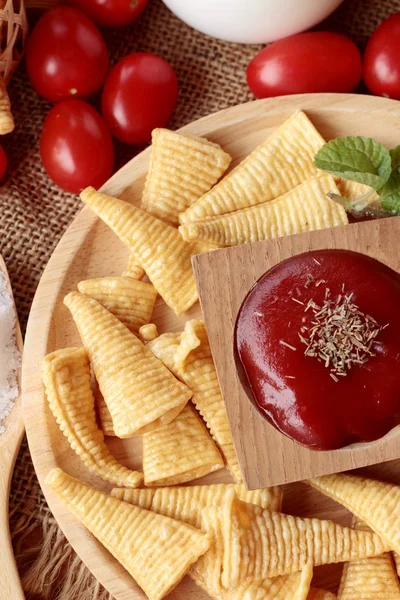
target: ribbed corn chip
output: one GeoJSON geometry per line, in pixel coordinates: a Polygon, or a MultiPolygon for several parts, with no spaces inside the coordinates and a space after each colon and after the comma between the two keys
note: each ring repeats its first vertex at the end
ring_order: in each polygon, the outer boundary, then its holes
{"type": "Polygon", "coordinates": [[[180,216],[180,223],[199,221],[256,205],[273,199],[284,194],[308,178],[317,175],[317,171],[313,164],[313,160],[316,153],[325,142],[304,113],[298,110],[278,128],[258,147],[220,182],[198,200],[180,216]]]}
{"type": "Polygon", "coordinates": [[[211,484],[213,485],[151,489],[113,489],[111,494],[123,500],[164,515],[179,519],[199,528],[204,526],[205,530],[214,535],[214,544],[204,557],[195,563],[190,573],[191,577],[212,597],[217,597],[222,600],[225,590],[221,587],[220,580],[223,554],[222,535],[218,524],[213,520],[204,523],[204,510],[210,507],[221,507],[224,503],[227,493],[233,489],[241,500],[272,510],[281,510],[282,493],[279,487],[261,489],[253,491],[247,491],[242,484],[211,484]],[[215,537],[216,533],[219,533],[219,539],[215,537]]]}
{"type": "Polygon", "coordinates": [[[159,600],[169,593],[183,577],[190,567],[210,546],[209,536],[187,524],[126,503],[99,491],[69,476],[60,469],[52,469],[46,477],[46,483],[61,499],[72,513],[106,548],[122,565],[130,574],[144,591],[150,600],[159,600]]]}
{"type": "Polygon", "coordinates": [[[145,276],[145,271],[140,266],[136,264],[136,257],[134,253],[130,252],[129,254],[128,261],[125,271],[121,275],[125,277],[130,277],[136,280],[140,280],[145,276]]]}
{"type": "Polygon", "coordinates": [[[157,292],[153,285],[128,277],[106,277],[87,280],[79,282],[77,286],[80,293],[84,294],[93,298],[113,314],[127,327],[132,331],[138,331],[141,326],[149,323],[154,307],[157,296],[157,292]]]}
{"type": "Polygon", "coordinates": [[[135,256],[137,264],[145,270],[147,275],[168,306],[174,310],[178,315],[189,309],[197,301],[198,296],[191,264],[191,256],[196,253],[196,246],[183,241],[178,231],[174,228],[140,209],[121,200],[98,192],[94,188],[88,187],[81,194],[81,199],[86,204],[107,224],[135,256]]]}
{"type": "Polygon", "coordinates": [[[154,129],[152,135],[152,144],[149,167],[142,199],[142,204],[145,210],[157,217],[174,225],[178,223],[178,216],[209,190],[219,180],[230,164],[231,158],[220,146],[200,137],[179,134],[165,129],[154,129]]]}
{"type": "Polygon", "coordinates": [[[153,323],[149,323],[145,325],[144,325],[139,328],[139,336],[140,338],[144,343],[152,341],[159,337],[158,331],[156,325],[153,323]]]}
{"type": "Polygon", "coordinates": [[[224,553],[222,585],[227,588],[235,588],[248,579],[257,580],[292,573],[301,569],[308,563],[318,565],[341,562],[380,555],[389,549],[378,535],[370,532],[358,531],[338,525],[332,522],[315,519],[305,519],[266,510],[244,503],[237,498],[234,492],[227,495],[221,511],[222,528],[224,539],[224,553]]]}
{"type": "Polygon", "coordinates": [[[179,230],[184,240],[189,241],[209,241],[224,247],[248,243],[347,224],[348,220],[344,207],[327,198],[326,194],[330,192],[339,193],[332,175],[324,175],[309,179],[279,198],[256,206],[225,215],[199,222],[189,223],[180,226],[179,230]]]}
{"type": "Polygon", "coordinates": [[[339,191],[340,195],[347,198],[351,198],[355,199],[366,194],[371,192],[370,202],[374,201],[379,200],[379,195],[371,187],[361,183],[353,181],[337,178],[335,178],[336,184],[339,191]]]}
{"type": "Polygon", "coordinates": [[[259,582],[249,582],[240,586],[238,590],[231,592],[225,592],[225,600],[307,600],[313,575],[313,568],[311,564],[307,564],[302,570],[292,574],[264,580],[259,582]]]}
{"type": "Polygon", "coordinates": [[[0,74],[0,135],[4,135],[9,133],[13,131],[14,127],[14,121],[11,110],[11,105],[4,81],[0,74]]]}
{"type": "Polygon", "coordinates": [[[242,477],[238,463],[224,403],[220,389],[204,323],[197,320],[186,321],[185,329],[181,334],[171,333],[163,334],[147,345],[152,351],[180,380],[186,383],[193,392],[193,402],[205,421],[224,458],[231,473],[236,481],[241,481],[242,477]]]}
{"type": "Polygon", "coordinates": [[[400,554],[400,486],[386,483],[350,474],[336,474],[315,478],[308,481],[310,485],[344,506],[365,523],[385,541],[389,548],[400,554]]]}
{"type": "Polygon", "coordinates": [[[200,412],[220,450],[234,479],[238,482],[243,481],[235,450],[224,402],[219,385],[208,339],[207,331],[204,322],[197,320],[186,321],[184,330],[181,335],[181,342],[175,356],[178,360],[177,376],[194,392],[192,400],[196,408],[200,412]]]}
{"type": "Polygon", "coordinates": [[[122,465],[111,455],[105,442],[103,433],[97,426],[94,405],[94,398],[90,384],[90,365],[88,356],[84,348],[68,348],[49,353],[42,361],[42,376],[50,408],[59,426],[72,448],[80,458],[88,469],[105,480],[117,485],[132,487],[138,486],[143,481],[143,474],[128,469],[122,465]]]}
{"type": "Polygon", "coordinates": [[[153,431],[143,434],[142,442],[143,446],[143,463],[144,481],[146,486],[178,485],[199,478],[224,467],[224,462],[206,427],[192,405],[188,403],[176,418],[168,424],[164,425],[153,431]]]}
{"type": "Polygon", "coordinates": [[[115,437],[116,435],[115,433],[111,415],[103,396],[98,388],[96,395],[95,396],[95,401],[97,406],[97,410],[102,430],[105,436],[115,437]]]}
{"type": "MultiPolygon", "coordinates": [[[[264,598],[264,590],[259,587],[264,583],[267,585],[270,580],[265,580],[256,582],[256,588],[248,591],[247,589],[254,582],[249,580],[245,582],[234,590],[227,590],[222,586],[221,577],[223,568],[224,552],[224,539],[223,528],[225,525],[222,518],[222,509],[226,499],[230,499],[236,494],[232,485],[225,491],[223,500],[216,504],[207,506],[201,511],[202,525],[202,529],[213,535],[213,541],[210,548],[192,567],[189,573],[193,580],[215,600],[230,600],[242,598],[244,600],[251,600],[258,597],[256,591],[260,593],[260,598],[264,598]]],[[[282,577],[278,590],[282,587],[284,591],[294,590],[295,586],[289,582],[288,585],[284,585],[283,579],[292,575],[282,577]]],[[[247,505],[250,513],[253,505],[247,505]]],[[[273,503],[269,508],[274,510],[273,503]]],[[[299,585],[299,580],[297,580],[296,587],[299,585]]]]}
{"type": "Polygon", "coordinates": [[[182,487],[170,487],[142,489],[130,489],[114,488],[111,493],[113,496],[141,507],[188,523],[197,528],[201,528],[202,522],[202,514],[204,509],[212,506],[217,507],[223,504],[227,491],[233,489],[241,500],[275,511],[280,511],[282,500],[282,492],[279,487],[267,488],[251,491],[246,490],[243,484],[224,484],[201,485],[182,487]]]}
{"type": "Polygon", "coordinates": [[[113,315],[95,300],[77,292],[72,292],[65,297],[64,302],[71,312],[85,346],[89,354],[99,386],[111,414],[115,433],[118,437],[125,438],[169,422],[175,418],[183,408],[192,395],[190,389],[175,378],[171,373],[135,335],[131,332],[113,315]]]}
{"type": "MultiPolygon", "coordinates": [[[[346,563],[343,572],[338,593],[338,600],[400,600],[400,586],[390,553],[386,553],[379,556],[346,563]]],[[[372,531],[359,520],[355,518],[353,524],[354,529],[365,531],[372,531]]]]}
{"type": "Polygon", "coordinates": [[[317,588],[311,588],[309,593],[307,597],[307,600],[336,600],[336,595],[329,591],[317,588]]]}
{"type": "Polygon", "coordinates": [[[175,376],[179,378],[179,376],[175,368],[175,353],[179,346],[181,338],[181,333],[164,333],[147,344],[147,346],[156,357],[163,362],[163,363],[175,376]]]}

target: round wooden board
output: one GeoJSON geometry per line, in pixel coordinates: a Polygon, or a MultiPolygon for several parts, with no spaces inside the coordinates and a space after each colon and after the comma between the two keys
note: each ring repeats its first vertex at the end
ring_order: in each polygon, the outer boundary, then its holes
{"type": "MultiPolygon", "coordinates": [[[[94,277],[118,275],[124,270],[128,253],[125,247],[101,221],[85,208],[76,217],[57,247],[44,272],[33,303],[26,335],[23,370],[23,400],[25,421],[29,444],[37,474],[52,512],[74,549],[97,578],[117,600],[143,600],[144,595],[129,575],[119,564],[69,513],[44,484],[44,478],[51,468],[59,466],[72,475],[107,491],[111,487],[90,474],[76,456],[59,430],[45,400],[40,371],[41,360],[48,353],[56,349],[80,344],[80,340],[68,311],[63,305],[63,298],[80,280],[94,277]]],[[[297,109],[304,109],[326,140],[341,135],[362,135],[374,137],[390,147],[397,145],[400,114],[400,103],[390,100],[365,96],[326,94],[311,95],[285,97],[259,101],[231,108],[204,118],[185,127],[181,131],[204,136],[221,145],[233,158],[233,166],[244,158],[278,126],[297,109]]],[[[284,510],[300,516],[314,516],[331,519],[344,524],[350,524],[350,515],[341,507],[302,484],[293,484],[286,487],[284,510]]],[[[127,164],[103,186],[104,192],[137,202],[140,198],[148,165],[149,153],[147,149],[127,164]]],[[[184,316],[178,317],[159,299],[156,306],[153,319],[160,332],[181,330],[186,319],[202,316],[198,303],[184,316]]],[[[124,464],[133,468],[140,466],[141,458],[140,438],[121,440],[107,437],[112,452],[124,464]]],[[[205,600],[206,596],[187,576],[169,596],[175,600],[205,600]]],[[[316,569],[315,584],[336,590],[342,566],[328,566],[316,569]]],[[[400,460],[368,469],[368,472],[400,483],[400,460]]],[[[194,483],[226,482],[231,480],[227,472],[220,471],[194,483]]]]}

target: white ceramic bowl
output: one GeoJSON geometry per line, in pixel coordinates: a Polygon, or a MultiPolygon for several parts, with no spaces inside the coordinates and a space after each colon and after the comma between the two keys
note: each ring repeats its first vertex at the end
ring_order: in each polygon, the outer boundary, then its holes
{"type": "Polygon", "coordinates": [[[163,0],[166,5],[180,18],[188,24],[206,34],[228,41],[244,43],[267,43],[310,28],[328,16],[343,0],[163,0]]]}

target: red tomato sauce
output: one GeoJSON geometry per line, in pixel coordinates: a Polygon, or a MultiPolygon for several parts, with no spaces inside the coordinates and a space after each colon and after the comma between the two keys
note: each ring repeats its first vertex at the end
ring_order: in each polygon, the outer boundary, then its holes
{"type": "MultiPolygon", "coordinates": [[[[238,314],[235,332],[235,353],[239,374],[246,391],[261,413],[280,431],[301,444],[314,449],[338,449],[353,443],[371,441],[382,437],[400,422],[400,275],[378,261],[358,253],[341,250],[323,250],[310,252],[293,257],[275,266],[258,280],[245,299],[238,314]],[[340,327],[340,335],[350,336],[352,348],[350,362],[342,376],[333,371],[332,359],[328,367],[321,357],[307,355],[310,333],[315,324],[326,317],[319,314],[327,298],[339,313],[347,295],[355,316],[353,320],[345,320],[340,327]],[[368,344],[370,354],[359,348],[376,328],[375,336],[368,344]],[[360,331],[365,333],[364,339],[355,346],[353,328],[360,340],[360,331]]],[[[329,318],[329,336],[339,327],[329,318]]]]}

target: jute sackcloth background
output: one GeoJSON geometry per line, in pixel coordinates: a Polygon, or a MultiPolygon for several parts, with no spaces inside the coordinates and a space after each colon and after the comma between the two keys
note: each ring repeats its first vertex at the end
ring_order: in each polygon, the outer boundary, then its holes
{"type": "MultiPolygon", "coordinates": [[[[17,129],[2,141],[10,159],[7,178],[0,188],[0,249],[9,270],[22,327],[25,329],[31,303],[42,272],[58,241],[80,207],[79,198],[63,192],[49,181],[41,164],[39,153],[39,140],[42,124],[50,105],[34,94],[22,64],[13,80],[10,91],[17,129]]],[[[113,62],[133,51],[151,51],[163,56],[176,70],[180,84],[179,102],[170,126],[176,128],[205,115],[253,99],[245,81],[245,66],[261,47],[226,43],[210,38],[193,30],[173,16],[160,0],[151,0],[142,19],[131,27],[104,33],[113,62]]],[[[16,464],[10,497],[11,526],[17,560],[27,598],[31,600],[104,600],[110,597],[94,579],[71,549],[49,511],[37,481],[26,441],[24,441],[16,464]]],[[[348,34],[363,49],[369,35],[384,18],[400,9],[400,0],[345,0],[340,9],[319,27],[348,34]]],[[[116,144],[116,168],[120,167],[140,149],[116,144]]]]}

